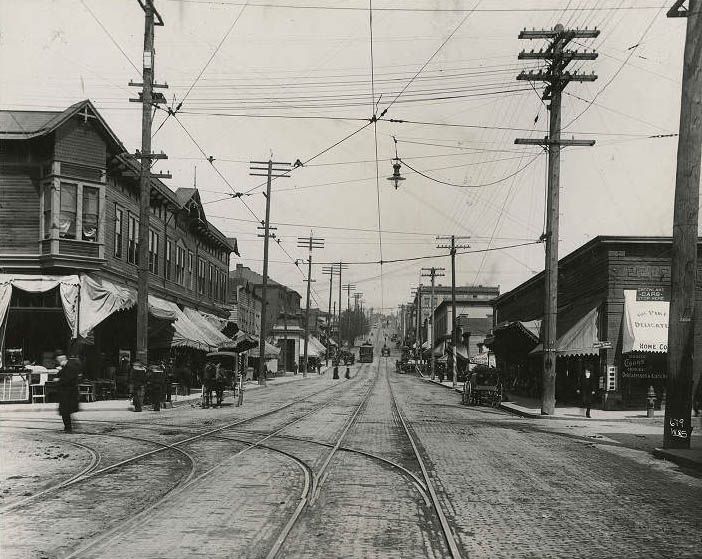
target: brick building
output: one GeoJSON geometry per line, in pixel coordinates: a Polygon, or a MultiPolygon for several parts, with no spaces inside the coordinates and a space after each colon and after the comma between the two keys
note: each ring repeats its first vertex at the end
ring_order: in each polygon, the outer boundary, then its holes
{"type": "MultiPolygon", "coordinates": [[[[599,380],[602,405],[608,408],[622,407],[643,408],[648,387],[653,386],[660,400],[665,389],[672,240],[665,237],[630,237],[598,236],[559,261],[556,402],[575,403],[579,398],[577,391],[583,371],[588,367],[599,380]]],[[[540,395],[542,357],[539,328],[544,306],[544,277],[541,273],[494,300],[495,328],[485,343],[496,353],[498,366],[505,370],[512,390],[536,396],[540,395]]],[[[702,308],[702,258],[698,262],[697,303],[702,308]]],[[[702,329],[697,328],[694,347],[702,347],[702,329]]],[[[700,377],[700,364],[696,361],[696,378],[700,377]]]]}

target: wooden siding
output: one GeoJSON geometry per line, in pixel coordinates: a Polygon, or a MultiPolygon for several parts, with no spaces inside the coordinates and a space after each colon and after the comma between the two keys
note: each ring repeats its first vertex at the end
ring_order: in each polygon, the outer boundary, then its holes
{"type": "MultiPolygon", "coordinates": [[[[222,314],[226,299],[218,300],[205,294],[199,294],[197,287],[197,258],[205,260],[207,278],[209,265],[212,264],[224,274],[225,285],[228,277],[227,264],[219,260],[214,256],[204,251],[202,241],[192,232],[180,227],[170,208],[168,212],[161,211],[162,218],[151,213],[149,221],[149,229],[159,234],[159,261],[157,274],[150,273],[150,284],[166,295],[175,296],[190,306],[195,306],[199,309],[222,314]],[[184,286],[176,283],[175,268],[177,245],[185,249],[185,263],[184,286]],[[172,269],[170,280],[165,279],[166,238],[174,243],[171,257],[172,269]],[[192,252],[194,257],[193,272],[195,274],[194,289],[190,291],[187,264],[188,251],[192,252]]],[[[105,215],[105,257],[108,271],[123,283],[129,278],[136,284],[137,266],[127,261],[128,234],[128,219],[130,215],[139,218],[139,200],[134,182],[126,179],[108,174],[105,215]],[[115,257],[115,236],[116,206],[123,210],[122,239],[122,258],[115,257]]]]}
{"type": "Polygon", "coordinates": [[[9,254],[38,254],[39,250],[40,230],[40,212],[39,183],[37,179],[38,167],[3,166],[0,176],[0,253],[9,254]]]}
{"type": "Polygon", "coordinates": [[[59,254],[63,256],[77,256],[99,258],[99,244],[86,241],[80,241],[68,239],[61,239],[59,242],[59,254]]]}
{"type": "Polygon", "coordinates": [[[94,119],[84,123],[81,116],[75,116],[67,122],[56,131],[55,156],[56,160],[105,169],[106,164],[106,145],[94,123],[94,119]]]}

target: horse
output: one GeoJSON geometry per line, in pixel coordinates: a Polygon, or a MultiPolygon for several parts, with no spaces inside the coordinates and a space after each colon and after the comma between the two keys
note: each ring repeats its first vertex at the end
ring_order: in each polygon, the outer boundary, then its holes
{"type": "Polygon", "coordinates": [[[203,401],[202,402],[203,407],[209,407],[212,402],[212,393],[215,388],[214,384],[216,373],[216,367],[214,363],[207,363],[204,368],[201,377],[201,383],[203,388],[202,397],[203,401]]]}

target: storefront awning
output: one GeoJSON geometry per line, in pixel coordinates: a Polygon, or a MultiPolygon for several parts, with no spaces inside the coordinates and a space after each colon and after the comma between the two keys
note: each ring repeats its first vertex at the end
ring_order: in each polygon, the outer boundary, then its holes
{"type": "Polygon", "coordinates": [[[197,325],[200,330],[205,334],[209,343],[219,348],[227,346],[231,343],[231,339],[223,334],[200,312],[190,308],[186,307],[182,310],[187,318],[197,325]]]}
{"type": "Polygon", "coordinates": [[[308,356],[315,357],[323,357],[326,353],[326,348],[319,339],[314,336],[310,335],[308,338],[308,356]]]}
{"type": "Polygon", "coordinates": [[[76,337],[77,332],[78,299],[80,287],[79,275],[43,275],[21,274],[0,274],[0,326],[4,323],[10,303],[13,288],[33,293],[43,293],[59,287],[60,296],[66,319],[73,336],[76,337]]]}
{"type": "Polygon", "coordinates": [[[169,340],[159,336],[160,339],[154,341],[154,347],[186,347],[206,351],[211,351],[218,348],[201,329],[192,321],[188,317],[175,303],[158,298],[154,296],[149,296],[149,312],[155,316],[160,318],[175,317],[172,327],[172,338],[169,340]]]}
{"type": "MultiPolygon", "coordinates": [[[[597,326],[599,313],[597,307],[591,310],[577,321],[574,325],[557,340],[556,345],[557,356],[599,355],[599,349],[593,346],[598,340],[598,330],[597,326]]],[[[529,353],[534,354],[543,352],[543,344],[541,342],[529,353]]]]}
{"type": "Polygon", "coordinates": [[[93,329],[113,313],[131,308],[137,303],[137,290],[118,285],[103,278],[95,278],[83,273],[80,278],[81,284],[81,294],[79,316],[79,333],[81,337],[87,337],[93,329]]]}
{"type": "Polygon", "coordinates": [[[622,338],[622,353],[628,353],[633,351],[642,352],[651,352],[666,353],[668,348],[669,302],[665,301],[637,301],[637,290],[624,290],[624,314],[622,338]]]}

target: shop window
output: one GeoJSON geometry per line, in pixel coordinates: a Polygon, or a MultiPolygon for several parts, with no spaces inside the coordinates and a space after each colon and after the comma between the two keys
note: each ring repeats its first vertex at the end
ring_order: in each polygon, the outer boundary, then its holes
{"type": "Polygon", "coordinates": [[[85,186],[83,189],[82,212],[82,238],[87,241],[98,242],[99,200],[99,188],[85,186]]]}
{"type": "Polygon", "coordinates": [[[60,194],[59,237],[67,239],[76,239],[77,196],[77,185],[65,183],[61,183],[60,194]]]}
{"type": "Polygon", "coordinates": [[[47,185],[44,187],[43,198],[44,202],[43,215],[43,238],[47,240],[50,236],[52,219],[52,189],[51,185],[47,185]]]}
{"type": "Polygon", "coordinates": [[[116,205],[115,206],[115,221],[114,244],[115,242],[114,251],[114,256],[117,258],[122,258],[123,242],[122,236],[123,226],[123,210],[116,205]]]}
{"type": "Polygon", "coordinates": [[[139,256],[138,244],[139,230],[139,224],[136,217],[130,215],[128,221],[128,251],[127,258],[129,263],[138,264],[139,256]]]}
{"type": "Polygon", "coordinates": [[[158,260],[159,256],[159,235],[153,231],[149,231],[149,271],[155,274],[158,274],[159,268],[159,264],[158,260]]]}

